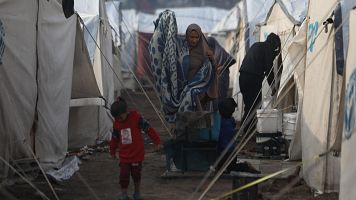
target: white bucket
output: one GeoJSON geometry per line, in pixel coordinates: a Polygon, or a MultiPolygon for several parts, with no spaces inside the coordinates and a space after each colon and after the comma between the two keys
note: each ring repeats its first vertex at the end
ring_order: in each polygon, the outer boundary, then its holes
{"type": "Polygon", "coordinates": [[[257,144],[260,143],[266,142],[272,139],[270,138],[272,137],[256,137],[256,142],[257,144]]]}
{"type": "Polygon", "coordinates": [[[272,133],[281,132],[282,130],[282,121],[281,112],[276,109],[258,109],[257,112],[257,120],[258,118],[257,125],[257,132],[262,133],[272,133]]]}
{"type": "Polygon", "coordinates": [[[292,140],[294,137],[296,130],[296,125],[297,113],[295,112],[291,113],[284,113],[283,116],[283,134],[286,140],[292,140]]]}

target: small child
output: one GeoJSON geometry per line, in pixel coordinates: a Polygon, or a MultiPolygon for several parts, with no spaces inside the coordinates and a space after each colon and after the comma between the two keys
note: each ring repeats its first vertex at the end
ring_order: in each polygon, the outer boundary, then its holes
{"type": "MultiPolygon", "coordinates": [[[[220,102],[218,106],[221,117],[221,124],[219,137],[218,142],[218,151],[220,155],[235,136],[236,132],[235,128],[236,124],[235,120],[232,116],[233,112],[234,112],[237,105],[233,98],[225,98],[220,102]]],[[[246,162],[240,162],[232,161],[228,167],[227,167],[225,172],[229,173],[232,171],[236,171],[260,174],[261,172],[255,169],[250,163],[246,162]]],[[[233,152],[236,146],[236,141],[231,146],[227,151],[227,152],[219,163],[217,167],[219,170],[227,160],[228,158],[233,152]]]]}
{"type": "MultiPolygon", "coordinates": [[[[233,112],[234,112],[237,105],[233,98],[225,98],[220,102],[218,106],[220,115],[221,115],[221,121],[220,132],[218,142],[218,151],[220,155],[228,145],[231,140],[232,140],[236,132],[235,130],[236,124],[235,120],[232,116],[233,112]]],[[[223,158],[218,165],[218,169],[220,169],[225,162],[233,151],[236,144],[233,144],[228,150],[224,157],[223,158]]],[[[234,168],[236,167],[234,162],[233,162],[228,166],[226,171],[229,172],[234,168]]]]}
{"type": "Polygon", "coordinates": [[[116,159],[116,149],[119,148],[120,168],[120,182],[122,194],[121,195],[120,200],[128,200],[127,191],[131,175],[134,182],[134,189],[135,191],[133,196],[135,200],[141,200],[140,188],[142,165],[144,158],[144,141],[141,132],[142,131],[146,132],[156,145],[154,149],[159,150],[160,146],[160,138],[154,128],[150,127],[147,121],[145,121],[137,111],[128,111],[127,104],[123,98],[118,97],[118,99],[111,106],[111,114],[115,119],[113,126],[112,138],[110,142],[110,153],[112,158],[116,159]]]}

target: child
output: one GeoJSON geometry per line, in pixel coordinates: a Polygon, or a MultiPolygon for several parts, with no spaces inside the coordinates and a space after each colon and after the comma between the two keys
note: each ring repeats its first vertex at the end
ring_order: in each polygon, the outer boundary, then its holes
{"type": "MultiPolygon", "coordinates": [[[[235,111],[235,107],[237,107],[237,105],[234,100],[233,98],[226,98],[221,101],[218,106],[220,115],[221,115],[221,121],[220,132],[218,142],[218,151],[220,155],[228,145],[229,143],[233,138],[235,134],[235,130],[236,124],[235,120],[232,116],[233,112],[235,111]]],[[[218,165],[218,169],[220,169],[225,162],[233,151],[233,150],[236,145],[235,142],[228,150],[224,157],[223,158],[218,165]]],[[[234,161],[228,166],[226,171],[229,172],[233,169],[235,164],[234,161]]]]}
{"type": "MultiPolygon", "coordinates": [[[[220,155],[228,145],[235,135],[236,131],[235,130],[236,124],[235,120],[232,116],[233,112],[234,112],[237,105],[233,98],[226,98],[221,101],[218,106],[221,117],[221,121],[220,132],[218,142],[218,151],[220,155]]],[[[225,172],[230,173],[230,171],[237,171],[244,172],[255,173],[259,174],[260,172],[253,167],[250,163],[246,162],[241,162],[237,163],[234,159],[227,168],[225,172]]],[[[232,153],[236,146],[236,142],[234,142],[228,150],[216,168],[220,169],[227,160],[232,153]]]]}
{"type": "Polygon", "coordinates": [[[128,200],[127,191],[131,175],[134,182],[135,193],[134,194],[134,200],[141,200],[140,185],[142,165],[144,158],[144,141],[140,131],[146,132],[153,141],[156,146],[157,151],[160,147],[160,137],[156,132],[141,116],[137,111],[127,111],[127,105],[124,99],[119,97],[111,106],[111,113],[115,120],[113,126],[112,138],[110,142],[110,153],[112,158],[116,158],[116,149],[119,148],[120,168],[120,183],[122,192],[120,200],[128,200]]]}

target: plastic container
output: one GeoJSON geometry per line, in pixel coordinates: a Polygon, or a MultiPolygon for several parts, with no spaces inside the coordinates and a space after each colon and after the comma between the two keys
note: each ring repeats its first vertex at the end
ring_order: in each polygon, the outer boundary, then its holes
{"type": "Polygon", "coordinates": [[[257,120],[258,118],[257,125],[257,132],[262,133],[274,133],[281,132],[282,130],[282,117],[281,112],[276,109],[258,109],[257,112],[257,120]]]}
{"type": "Polygon", "coordinates": [[[296,125],[297,113],[295,112],[291,113],[284,113],[283,116],[283,134],[286,140],[292,140],[294,137],[296,130],[296,125]]]}

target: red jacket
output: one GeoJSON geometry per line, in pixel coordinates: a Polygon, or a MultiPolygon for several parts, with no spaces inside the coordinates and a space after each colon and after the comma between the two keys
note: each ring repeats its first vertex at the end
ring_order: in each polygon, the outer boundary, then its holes
{"type": "Polygon", "coordinates": [[[110,142],[110,153],[112,157],[115,157],[115,153],[117,148],[119,147],[119,155],[121,163],[129,163],[140,162],[144,160],[144,143],[143,136],[141,131],[145,131],[153,141],[156,145],[160,144],[160,137],[153,128],[149,126],[149,125],[141,116],[137,111],[130,111],[126,119],[122,121],[117,118],[114,121],[112,138],[110,142]]]}

